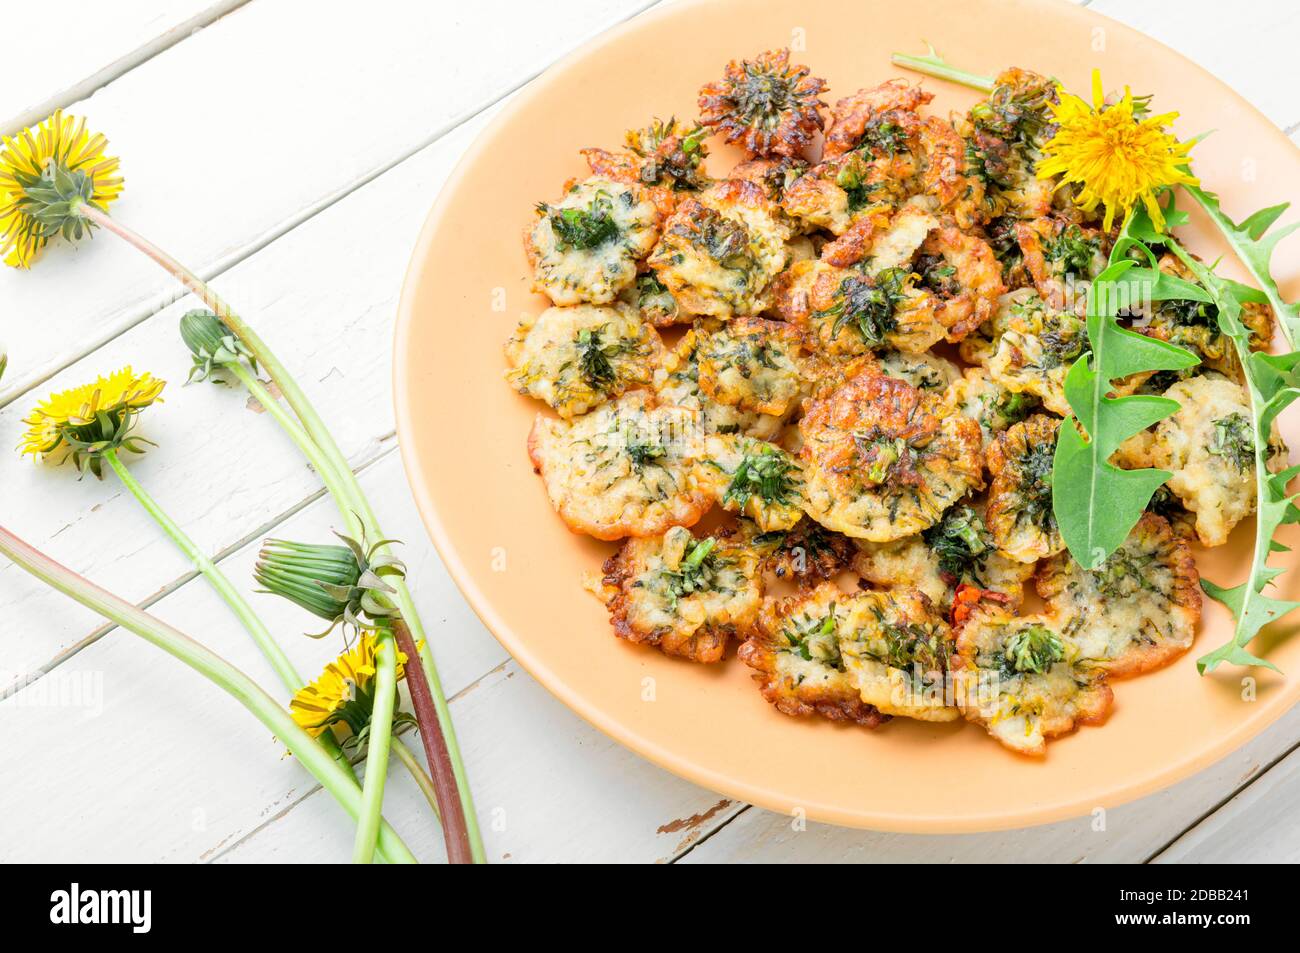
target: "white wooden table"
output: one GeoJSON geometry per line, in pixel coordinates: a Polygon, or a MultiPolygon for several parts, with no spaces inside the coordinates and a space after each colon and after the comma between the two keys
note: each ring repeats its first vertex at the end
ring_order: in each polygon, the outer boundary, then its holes
{"type": "MultiPolygon", "coordinates": [[[[0,126],[6,134],[62,105],[89,118],[122,157],[128,189],[113,213],[194,266],[258,325],[328,417],[391,533],[401,536],[461,736],[492,861],[1047,860],[1294,860],[1299,858],[1300,710],[1213,767],[1165,792],[1110,812],[1102,831],[1090,817],[1006,834],[914,836],[792,826],[787,818],[723,798],[658,769],[589,728],[523,673],[465,606],[424,535],[397,458],[388,373],[395,300],[420,222],[457,159],[501,103],[558,57],[650,5],[646,0],[563,0],[554,4],[485,0],[460,5],[374,0],[359,7],[341,0],[47,0],[7,11],[8,34],[31,37],[60,22],[59,50],[38,42],[9,43],[0,84],[0,126]]],[[[0,861],[345,861],[351,845],[350,822],[250,716],[176,662],[65,600],[6,563],[0,566],[0,716],[6,748],[0,771],[0,861]]],[[[270,686],[272,675],[230,615],[119,485],[34,466],[13,454],[23,416],[38,397],[130,363],[173,381],[165,405],[150,412],[146,433],[161,444],[134,465],[138,477],[236,580],[248,580],[258,542],[268,534],[310,539],[336,523],[332,505],[280,431],[232,391],[203,385],[181,388],[189,362],[174,328],[189,306],[160,270],[103,236],[74,250],[58,248],[30,273],[0,271],[0,340],[8,344],[11,365],[0,390],[0,520],[56,557],[190,631],[270,686]]],[[[1092,8],[1133,25],[1210,68],[1300,142],[1300,9],[1285,0],[1237,4],[1226,14],[1218,0],[1092,0],[1092,8]]],[[[440,860],[443,848],[416,790],[395,771],[386,812],[423,859],[440,860]]],[[[257,602],[303,672],[319,670],[331,647],[293,636],[305,623],[295,609],[262,596],[257,602]]]]}

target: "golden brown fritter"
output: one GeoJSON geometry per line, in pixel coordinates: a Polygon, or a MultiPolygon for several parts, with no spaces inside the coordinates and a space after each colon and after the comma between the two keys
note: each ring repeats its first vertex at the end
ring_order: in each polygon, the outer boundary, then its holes
{"type": "Polygon", "coordinates": [[[790,531],[782,532],[760,533],[755,526],[750,533],[751,543],[760,554],[764,571],[772,573],[776,578],[790,580],[804,585],[834,578],[848,568],[855,555],[854,543],[847,537],[827,529],[805,516],[790,531]]]}
{"type": "Polygon", "coordinates": [[[965,719],[984,726],[991,736],[1007,747],[1023,754],[1042,755],[1046,739],[1070,732],[1076,725],[1101,723],[1108,714],[1114,697],[1101,671],[1076,665],[1069,639],[1050,615],[1015,616],[993,604],[979,604],[959,630],[951,666],[956,700],[965,719]]]}
{"type": "Polygon", "coordinates": [[[972,108],[960,130],[968,145],[966,174],[980,180],[985,187],[984,212],[989,220],[1004,216],[1021,219],[1035,219],[1048,214],[1053,208],[1055,181],[1037,178],[1037,166],[1042,157],[1042,148],[1055,132],[1051,108],[1058,100],[1057,84],[1051,80],[1026,70],[1012,68],[1000,74],[990,95],[972,108]]]}
{"type": "Polygon", "coordinates": [[[856,538],[883,542],[911,535],[936,523],[946,509],[969,491],[982,487],[979,426],[973,421],[952,414],[943,407],[939,397],[867,369],[826,398],[812,401],[800,426],[808,514],[823,525],[856,538]]]}
{"type": "Polygon", "coordinates": [[[699,384],[698,333],[695,328],[683,335],[676,347],[665,356],[663,365],[655,374],[655,392],[663,403],[689,408],[698,412],[701,426],[705,433],[738,433],[764,440],[772,440],[778,436],[784,423],[784,417],[740,410],[736,407],[718,402],[702,392],[699,384]]]}
{"type": "MultiPolygon", "coordinates": [[[[1178,411],[1122,445],[1115,458],[1119,465],[1131,468],[1154,467],[1172,472],[1166,486],[1195,518],[1196,533],[1205,546],[1223,545],[1234,527],[1256,511],[1254,436],[1250,400],[1241,384],[1213,373],[1195,376],[1171,385],[1163,395],[1179,403],[1178,411]]],[[[1266,468],[1276,474],[1288,465],[1288,452],[1275,425],[1270,437],[1266,468]]]]}
{"type": "Polygon", "coordinates": [[[1029,394],[1014,392],[992,378],[983,367],[971,367],[964,371],[962,377],[950,384],[944,396],[945,402],[957,413],[970,418],[980,424],[983,448],[987,451],[996,436],[1023,420],[1038,407],[1038,400],[1029,394]]]}
{"type": "Polygon", "coordinates": [[[933,94],[900,78],[895,78],[869,89],[862,89],[837,101],[831,111],[831,119],[826,131],[823,159],[830,159],[849,153],[859,148],[865,140],[874,137],[868,134],[875,130],[874,139],[884,138],[880,133],[881,127],[886,126],[892,121],[897,125],[899,118],[915,114],[919,108],[933,100],[933,94]]]}
{"type": "Polygon", "coordinates": [[[641,321],[637,312],[626,305],[608,306],[580,305],[566,308],[553,307],[536,316],[529,315],[523,319],[504,349],[510,366],[505,378],[520,392],[544,401],[567,420],[585,413],[603,401],[617,397],[632,387],[648,386],[663,356],[663,347],[655,330],[641,321]]]}
{"type": "Polygon", "coordinates": [[[994,329],[988,348],[978,355],[992,380],[1008,390],[1037,399],[1052,413],[1065,416],[1071,413],[1064,391],[1064,380],[1069,369],[1087,347],[1085,320],[1071,311],[1053,310],[1033,289],[1023,289],[1004,297],[1000,303],[999,312],[986,327],[994,329]]]}
{"type": "Polygon", "coordinates": [[[789,413],[802,394],[804,383],[800,354],[803,337],[797,328],[787,323],[743,316],[717,326],[698,329],[696,356],[699,369],[699,385],[702,393],[723,404],[758,413],[783,416],[789,413]]]}
{"type": "Polygon", "coordinates": [[[956,721],[961,715],[950,702],[947,679],[950,656],[954,648],[952,631],[924,594],[911,588],[885,592],[861,592],[847,605],[848,615],[839,629],[840,651],[861,700],[883,713],[934,722],[956,721]]]}
{"type": "Polygon", "coordinates": [[[1053,216],[1017,223],[1015,231],[1024,266],[1041,298],[1055,311],[1072,311],[1082,316],[1086,311],[1086,292],[1092,280],[1106,267],[1110,248],[1109,239],[1098,230],[1070,222],[1063,216],[1053,216]]]}
{"type": "Polygon", "coordinates": [[[607,541],[629,536],[652,536],[665,532],[671,525],[692,526],[710,507],[714,494],[711,480],[700,471],[704,442],[697,411],[659,404],[644,391],[634,391],[569,422],[538,416],[530,433],[528,449],[535,471],[541,475],[552,504],[569,529],[607,541]]]}
{"type": "Polygon", "coordinates": [[[849,721],[872,728],[889,719],[876,709],[862,701],[840,651],[839,628],[849,623],[850,605],[858,597],[845,593],[829,582],[784,599],[765,601],[755,633],[740,647],[738,658],[756,671],[754,678],[765,698],[783,713],[797,717],[818,714],[835,721],[849,721]]]}
{"type": "Polygon", "coordinates": [[[946,335],[928,294],[915,288],[911,272],[906,268],[890,268],[868,276],[859,270],[838,268],[821,261],[802,261],[785,271],[775,285],[775,307],[786,321],[804,331],[813,347],[829,356],[848,357],[887,347],[921,354],[946,335]]]}
{"type": "Polygon", "coordinates": [[[733,60],[727,64],[722,80],[705,84],[700,90],[699,103],[702,123],[722,134],[726,142],[739,144],[750,156],[797,156],[824,125],[819,109],[826,105],[818,98],[827,85],[822,79],[812,76],[807,67],[790,63],[790,49],[764,51],[752,60],[733,60]]]}
{"type": "Polygon", "coordinates": [[[1028,563],[1060,552],[1064,547],[1053,512],[1051,477],[1059,420],[1037,413],[999,435],[987,451],[986,460],[992,478],[986,517],[988,527],[999,550],[1014,559],[1028,563]]]}
{"type": "Polygon", "coordinates": [[[638,263],[648,255],[659,236],[660,214],[643,188],[637,185],[618,182],[597,176],[568,186],[564,197],[556,204],[539,203],[536,209],[538,220],[525,234],[525,249],[534,273],[533,289],[548,296],[555,305],[564,306],[584,303],[607,304],[635,282],[638,263]]]}
{"type": "Polygon", "coordinates": [[[674,526],[661,536],[628,540],[603,566],[604,577],[594,591],[607,604],[616,636],[629,641],[658,647],[663,653],[699,662],[716,662],[722,660],[729,638],[745,638],[753,629],[763,598],[763,584],[756,555],[748,546],[736,543],[725,534],[696,539],[687,528],[674,526]]]}
{"type": "Polygon", "coordinates": [[[1061,629],[1075,647],[1075,665],[1098,668],[1115,678],[1137,675],[1168,663],[1191,647],[1201,610],[1199,576],[1187,542],[1173,531],[1165,518],[1146,512],[1125,541],[1097,570],[1083,570],[1068,553],[1057,554],[1039,567],[1036,585],[1051,614],[1060,621],[1061,629]]]}
{"type": "Polygon", "coordinates": [[[769,200],[761,187],[744,180],[726,180],[680,203],[672,216],[664,224],[663,235],[647,261],[659,280],[686,311],[722,319],[760,313],[768,306],[770,282],[788,265],[793,255],[786,243],[793,236],[778,207],[769,200]]]}

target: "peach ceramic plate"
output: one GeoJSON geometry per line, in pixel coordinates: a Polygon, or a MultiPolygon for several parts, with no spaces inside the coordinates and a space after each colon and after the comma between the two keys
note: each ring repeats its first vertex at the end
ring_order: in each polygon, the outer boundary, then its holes
{"type": "MultiPolygon", "coordinates": [[[[1158,111],[1181,110],[1180,135],[1218,130],[1195,149],[1195,170],[1237,218],[1266,205],[1300,198],[1300,153],[1264,116],[1203,70],[1152,40],[1096,14],[1064,3],[997,0],[898,4],[788,0],[670,3],[602,37],[532,82],[478,139],[444,189],[419,238],[403,290],[396,339],[396,409],[403,459],[424,520],[452,576],[486,625],[526,669],[575,712],[644,757],[705,787],[784,813],[800,808],[813,819],[857,827],[916,832],[972,831],[1020,827],[1077,815],[1153,792],[1224,756],[1277,719],[1300,697],[1300,640],[1265,634],[1263,647],[1289,676],[1227,669],[1201,679],[1194,658],[1229,637],[1230,615],[1210,600],[1194,650],[1163,671],[1114,685],[1117,703],[1108,723],[1051,743],[1046,757],[1034,760],[1007,752],[975,726],[895,720],[876,731],[781,715],[763,700],[740,662],[702,667],[614,639],[604,610],[579,582],[615,548],[569,532],[554,513],[525,453],[525,438],[540,404],[514,393],[503,381],[502,344],[523,312],[539,312],[547,302],[532,294],[520,238],[538,200],[556,200],[565,179],[586,174],[578,148],[621,145],[623,131],[656,116],[695,117],[697,90],[732,58],[788,45],[830,85],[828,101],[900,73],[888,62],[891,50],[920,51],[928,39],[954,64],[990,75],[1011,64],[1050,74],[1086,96],[1091,68],[1100,67],[1107,87],[1154,94],[1158,111]],[[1257,700],[1243,702],[1241,678],[1258,677],[1257,700]]],[[[1248,564],[1252,527],[1243,523],[1227,546],[1196,554],[1204,576],[1236,583],[1248,564]]],[[[1278,252],[1274,267],[1289,298],[1300,292],[1300,239],[1278,252]]],[[[934,114],[966,109],[976,94],[929,78],[934,114]]],[[[1184,238],[1206,258],[1226,252],[1198,216],[1184,238]]],[[[714,140],[710,170],[726,169],[737,156],[714,140]]],[[[1289,572],[1279,595],[1300,598],[1300,572],[1289,572]]],[[[1297,412],[1284,428],[1290,446],[1300,448],[1297,412]]]]}

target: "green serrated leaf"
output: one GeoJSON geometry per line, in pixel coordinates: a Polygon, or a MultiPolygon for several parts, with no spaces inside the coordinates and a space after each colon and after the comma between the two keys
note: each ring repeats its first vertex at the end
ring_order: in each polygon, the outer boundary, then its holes
{"type": "Polygon", "coordinates": [[[1178,411],[1178,402],[1158,396],[1110,397],[1114,381],[1142,372],[1185,369],[1199,364],[1199,358],[1188,350],[1120,327],[1115,318],[1120,309],[1143,301],[1185,297],[1209,301],[1208,292],[1193,283],[1141,266],[1126,255],[1135,250],[1154,265],[1156,257],[1146,243],[1169,240],[1155,230],[1143,211],[1129,214],[1112,251],[1109,265],[1094,281],[1089,295],[1086,325],[1090,349],[1068,371],[1062,387],[1074,416],[1062,424],[1053,463],[1053,510],[1063,540],[1076,562],[1088,569],[1096,568],[1123,543],[1159,487],[1171,474],[1153,469],[1125,470],[1110,464],[1110,458],[1125,440],[1178,411]]]}
{"type": "MultiPolygon", "coordinates": [[[[1269,555],[1290,550],[1273,539],[1281,525],[1300,522],[1300,512],[1286,486],[1300,471],[1298,465],[1274,475],[1267,471],[1269,439],[1276,416],[1300,396],[1300,352],[1277,355],[1251,351],[1251,332],[1241,321],[1242,304],[1259,299],[1249,287],[1225,280],[1170,238],[1168,246],[1214,297],[1221,331],[1230,338],[1244,372],[1252,413],[1253,442],[1255,447],[1256,537],[1251,565],[1246,581],[1230,589],[1202,579],[1204,592],[1229,608],[1237,620],[1231,640],[1198,660],[1198,669],[1203,675],[1223,663],[1276,669],[1275,665],[1250,653],[1246,648],[1264,627],[1300,606],[1300,602],[1273,598],[1264,592],[1285,569],[1268,565],[1269,555]]],[[[1296,306],[1284,303],[1268,269],[1272,249],[1278,239],[1292,229],[1281,229],[1266,237],[1267,230],[1288,209],[1285,204],[1257,211],[1237,226],[1219,210],[1217,197],[1194,188],[1188,190],[1207,212],[1260,283],[1281,320],[1288,341],[1300,327],[1296,306]]]]}
{"type": "Polygon", "coordinates": [[[1221,209],[1218,196],[1201,188],[1188,186],[1185,191],[1201,206],[1224,235],[1236,255],[1247,268],[1276,313],[1290,348],[1295,351],[1300,345],[1300,302],[1286,302],[1271,273],[1270,260],[1277,243],[1300,226],[1300,221],[1269,233],[1268,230],[1289,207],[1289,203],[1273,206],[1254,213],[1237,225],[1221,209]]]}

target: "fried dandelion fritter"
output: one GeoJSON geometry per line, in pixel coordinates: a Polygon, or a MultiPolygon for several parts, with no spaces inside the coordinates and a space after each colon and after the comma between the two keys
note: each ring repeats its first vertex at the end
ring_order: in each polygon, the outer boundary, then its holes
{"type": "Polygon", "coordinates": [[[951,629],[935,611],[929,599],[920,591],[905,589],[889,592],[863,592],[854,595],[847,622],[840,630],[840,651],[861,699],[883,713],[934,722],[954,721],[960,717],[958,709],[949,703],[947,675],[954,644],[951,629]]]}
{"type": "Polygon", "coordinates": [[[738,144],[752,156],[797,156],[824,125],[819,109],[825,105],[818,97],[827,86],[822,79],[812,76],[807,67],[789,63],[790,49],[764,51],[752,60],[733,60],[727,64],[722,80],[705,84],[700,90],[699,103],[702,123],[722,134],[726,142],[738,144]]]}
{"type": "Polygon", "coordinates": [[[740,648],[737,657],[757,673],[753,676],[764,698],[785,714],[796,716],[820,715],[835,721],[849,721],[872,728],[889,719],[873,706],[863,702],[840,649],[840,627],[851,625],[852,605],[857,596],[845,593],[829,582],[784,599],[765,601],[755,632],[740,648]]]}
{"type": "Polygon", "coordinates": [[[828,397],[812,401],[800,425],[808,514],[824,525],[852,537],[884,542],[910,535],[936,523],[946,508],[970,491],[982,486],[979,427],[974,421],[948,413],[938,398],[902,382],[867,369],[828,397]]]}
{"type": "Polygon", "coordinates": [[[986,520],[998,549],[1013,559],[1028,563],[1060,552],[1064,547],[1053,511],[1051,478],[1059,421],[1046,415],[1036,414],[999,435],[987,451],[986,460],[992,479],[988,502],[986,520]]]}
{"type": "Polygon", "coordinates": [[[726,180],[680,203],[674,213],[664,222],[662,236],[647,262],[680,306],[692,313],[720,318],[757,314],[768,306],[771,281],[790,264],[792,253],[787,244],[793,233],[777,206],[769,200],[761,187],[744,180],[726,180]]]}
{"type": "Polygon", "coordinates": [[[692,526],[709,509],[713,498],[712,483],[699,469],[705,443],[696,410],[658,404],[646,392],[634,391],[571,421],[558,421],[539,415],[529,436],[528,449],[534,468],[541,476],[552,504],[568,528],[604,540],[661,534],[673,526],[692,526]]]}
{"type": "Polygon", "coordinates": [[[701,392],[720,403],[757,413],[779,416],[787,415],[801,396],[804,388],[804,375],[800,365],[803,336],[797,328],[783,322],[744,317],[732,320],[714,328],[698,328],[696,354],[701,392]]]}
{"type": "Polygon", "coordinates": [[[803,517],[802,475],[798,462],[776,445],[742,436],[712,434],[706,440],[704,469],[712,472],[718,502],[724,509],[747,516],[762,533],[792,529],[803,517]]]}
{"type": "Polygon", "coordinates": [[[934,605],[946,611],[953,607],[958,588],[969,587],[1000,596],[999,603],[1016,610],[1023,601],[1023,584],[1034,574],[1034,565],[1011,559],[998,551],[984,521],[980,507],[963,502],[949,509],[940,521],[920,534],[885,543],[855,540],[858,551],[852,567],[865,579],[875,585],[895,589],[914,588],[924,593],[934,605]]]}
{"type": "MultiPolygon", "coordinates": [[[[1256,511],[1254,434],[1250,401],[1242,385],[1213,373],[1174,383],[1163,395],[1179,403],[1179,410],[1121,446],[1115,461],[1129,468],[1154,467],[1172,472],[1166,486],[1195,518],[1196,533],[1206,547],[1225,544],[1233,527],[1256,511]]],[[[1276,473],[1287,467],[1288,451],[1274,425],[1266,455],[1268,471],[1276,473]]]]}
{"type": "Polygon", "coordinates": [[[558,204],[539,203],[536,209],[538,220],[525,235],[525,248],[534,273],[534,290],[548,296],[554,304],[562,306],[584,303],[607,304],[636,280],[637,264],[649,254],[659,236],[660,214],[641,187],[597,177],[570,186],[558,204]]]}
{"type": "Polygon", "coordinates": [[[698,192],[711,183],[701,164],[708,152],[703,140],[707,137],[707,130],[700,126],[689,126],[671,117],[667,121],[653,120],[648,126],[627,131],[625,138],[626,150],[613,152],[598,148],[580,150],[594,175],[643,187],[664,218],[672,214],[681,193],[698,192]]]}
{"type": "Polygon", "coordinates": [[[1142,517],[1124,542],[1097,570],[1084,570],[1065,552],[1051,558],[1039,567],[1036,585],[1051,614],[1061,621],[1062,631],[1075,647],[1078,664],[1094,667],[1115,678],[1139,674],[1160,667],[1185,652],[1191,646],[1200,616],[1202,599],[1198,573],[1186,540],[1175,534],[1166,520],[1149,512],[1142,517]]]}
{"type": "Polygon", "coordinates": [[[1069,642],[1052,617],[1043,615],[1015,617],[996,605],[979,605],[960,628],[951,662],[958,706],[967,720],[982,725],[999,743],[1022,754],[1043,755],[1046,739],[1068,733],[1080,724],[1095,724],[1105,720],[1113,701],[1113,694],[1101,672],[1074,663],[1069,642]]]}
{"type": "Polygon", "coordinates": [[[505,377],[520,392],[544,401],[567,420],[585,413],[605,400],[616,398],[630,388],[650,385],[654,371],[662,360],[663,347],[655,330],[641,321],[637,311],[627,306],[602,306],[580,305],[566,308],[552,307],[535,317],[524,317],[506,346],[506,359],[511,366],[505,377]]]}
{"type": "Polygon", "coordinates": [[[631,642],[655,646],[665,654],[705,663],[721,661],[729,638],[747,636],[753,629],[763,600],[763,584],[756,555],[749,546],[738,544],[725,534],[696,539],[688,529],[676,525],[660,536],[628,540],[603,566],[604,577],[592,590],[607,604],[616,636],[631,642]]]}
{"type": "Polygon", "coordinates": [[[699,413],[701,427],[705,433],[738,433],[764,440],[776,439],[784,424],[784,417],[744,410],[715,400],[703,392],[700,385],[699,340],[705,329],[687,331],[673,350],[666,354],[662,365],[655,373],[655,392],[662,402],[695,410],[699,413]]]}

